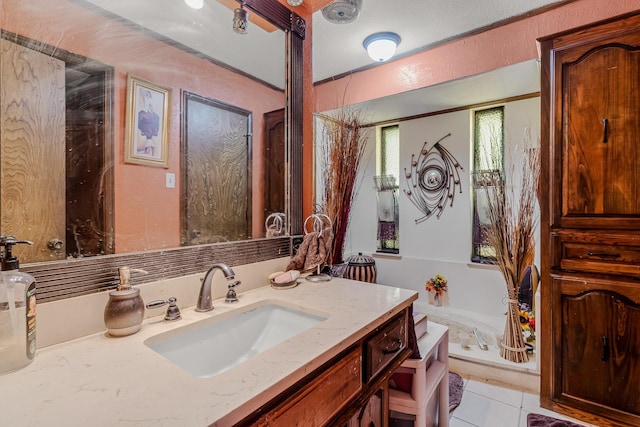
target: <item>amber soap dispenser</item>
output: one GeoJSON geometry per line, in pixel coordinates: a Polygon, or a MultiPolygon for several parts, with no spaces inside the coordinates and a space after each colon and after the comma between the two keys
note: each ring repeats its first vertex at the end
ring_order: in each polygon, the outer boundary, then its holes
{"type": "Polygon", "coordinates": [[[104,322],[110,336],[118,337],[134,334],[140,330],[145,310],[144,303],[140,295],[140,289],[130,286],[130,274],[134,272],[146,274],[146,271],[138,269],[132,269],[128,267],[119,267],[119,284],[116,290],[110,292],[108,301],[105,308],[104,315],[104,322]]]}

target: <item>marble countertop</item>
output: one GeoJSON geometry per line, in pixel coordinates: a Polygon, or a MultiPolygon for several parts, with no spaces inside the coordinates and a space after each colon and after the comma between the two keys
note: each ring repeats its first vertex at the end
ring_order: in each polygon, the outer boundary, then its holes
{"type": "Polygon", "coordinates": [[[113,338],[102,332],[38,350],[32,363],[21,370],[0,376],[0,426],[24,427],[125,426],[145,427],[230,426],[363,337],[417,299],[416,291],[341,279],[323,283],[314,283],[304,280],[295,289],[277,290],[267,286],[239,294],[240,302],[226,305],[222,300],[214,301],[214,311],[199,314],[191,308],[182,310],[182,319],[176,322],[165,322],[161,316],[146,320],[140,332],[127,337],[113,338]],[[281,303],[290,307],[327,315],[326,320],[290,339],[224,372],[209,378],[195,377],[144,345],[146,339],[160,333],[266,300],[281,303]]]}

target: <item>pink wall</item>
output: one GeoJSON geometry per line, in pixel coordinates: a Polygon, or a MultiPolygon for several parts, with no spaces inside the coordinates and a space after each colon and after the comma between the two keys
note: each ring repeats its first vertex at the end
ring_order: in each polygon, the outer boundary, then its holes
{"type": "Polygon", "coordinates": [[[579,0],[544,13],[484,32],[480,34],[460,39],[406,58],[396,60],[352,75],[338,80],[325,83],[315,87],[315,111],[320,112],[338,107],[336,100],[341,99],[342,94],[346,93],[346,103],[351,104],[361,102],[478,74],[506,66],[537,58],[538,54],[536,39],[548,35],[635,10],[640,8],[640,0],[619,0],[613,1],[591,0],[579,0]]]}
{"type": "Polygon", "coordinates": [[[66,0],[0,0],[2,10],[1,21],[3,29],[103,62],[115,68],[114,128],[115,156],[115,243],[117,253],[180,246],[180,158],[181,90],[185,90],[248,110],[253,112],[253,191],[254,233],[263,232],[263,222],[259,217],[262,211],[262,164],[261,160],[263,124],[263,113],[280,108],[285,104],[283,92],[273,90],[150,38],[95,14],[66,0]],[[125,126],[126,78],[129,73],[172,89],[170,108],[169,145],[169,169],[123,163],[125,126]],[[168,171],[176,174],[176,189],[165,189],[165,175],[168,171]]]}

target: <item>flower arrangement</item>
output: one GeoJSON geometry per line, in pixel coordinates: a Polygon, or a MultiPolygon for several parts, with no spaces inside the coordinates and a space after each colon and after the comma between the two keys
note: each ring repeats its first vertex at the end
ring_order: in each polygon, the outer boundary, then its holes
{"type": "Polygon", "coordinates": [[[520,310],[519,313],[520,324],[522,329],[523,335],[526,342],[535,342],[535,316],[532,311],[520,310]]]}
{"type": "Polygon", "coordinates": [[[447,280],[441,274],[436,274],[434,278],[430,278],[425,285],[425,289],[430,292],[435,292],[439,297],[442,293],[447,291],[447,280]]]}

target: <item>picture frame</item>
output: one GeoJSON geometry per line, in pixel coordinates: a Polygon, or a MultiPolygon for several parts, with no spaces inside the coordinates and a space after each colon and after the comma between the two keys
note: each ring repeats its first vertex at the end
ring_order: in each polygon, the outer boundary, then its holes
{"type": "Polygon", "coordinates": [[[169,111],[171,89],[161,86],[128,73],[127,80],[126,125],[124,151],[124,162],[129,163],[168,168],[168,145],[169,111]]]}

